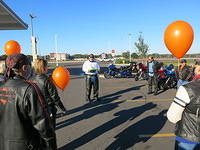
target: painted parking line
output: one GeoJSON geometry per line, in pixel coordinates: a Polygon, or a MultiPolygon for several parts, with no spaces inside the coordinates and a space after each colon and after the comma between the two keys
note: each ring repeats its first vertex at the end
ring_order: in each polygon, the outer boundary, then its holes
{"type": "Polygon", "coordinates": [[[136,102],[140,102],[151,101],[149,102],[154,101],[173,101],[173,99],[140,99],[136,100],[128,100],[126,101],[136,102]]]}
{"type": "Polygon", "coordinates": [[[155,101],[160,102],[166,102],[173,101],[173,99],[140,99],[136,100],[116,100],[112,102],[120,102],[124,101],[135,102],[155,102],[153,101],[157,102],[155,101]]]}
{"type": "Polygon", "coordinates": [[[139,138],[143,138],[154,137],[154,138],[157,137],[173,137],[176,135],[173,133],[164,133],[162,134],[143,134],[139,135],[139,138]]]}

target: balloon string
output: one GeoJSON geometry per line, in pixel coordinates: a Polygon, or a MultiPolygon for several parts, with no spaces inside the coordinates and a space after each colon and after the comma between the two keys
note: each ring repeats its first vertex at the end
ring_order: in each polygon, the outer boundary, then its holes
{"type": "Polygon", "coordinates": [[[178,60],[178,71],[180,71],[180,66],[179,68],[180,64],[180,57],[178,60]]]}

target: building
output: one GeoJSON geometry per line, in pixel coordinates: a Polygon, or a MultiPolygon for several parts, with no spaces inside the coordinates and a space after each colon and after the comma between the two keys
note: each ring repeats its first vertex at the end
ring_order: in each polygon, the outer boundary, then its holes
{"type": "Polygon", "coordinates": [[[69,59],[69,54],[65,53],[50,53],[50,59],[52,60],[56,60],[57,59],[59,61],[64,61],[69,59]]]}

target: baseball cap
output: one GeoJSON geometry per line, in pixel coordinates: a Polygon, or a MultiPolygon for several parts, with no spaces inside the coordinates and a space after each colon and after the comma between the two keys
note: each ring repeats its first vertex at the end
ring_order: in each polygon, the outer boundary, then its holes
{"type": "Polygon", "coordinates": [[[182,63],[187,63],[187,60],[185,59],[183,59],[179,62],[182,63]]]}
{"type": "Polygon", "coordinates": [[[89,57],[91,58],[95,58],[93,54],[90,54],[89,57]]]}

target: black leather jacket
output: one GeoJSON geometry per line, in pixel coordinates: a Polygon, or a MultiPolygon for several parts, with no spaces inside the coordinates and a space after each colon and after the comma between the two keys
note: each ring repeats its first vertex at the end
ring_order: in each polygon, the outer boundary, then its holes
{"type": "Polygon", "coordinates": [[[15,79],[10,79],[5,82],[0,82],[0,150],[41,150],[41,138],[45,140],[48,146],[48,150],[53,150],[57,149],[52,146],[52,142],[55,141],[55,133],[48,115],[45,110],[45,105],[42,105],[38,99],[38,95],[34,87],[28,83],[25,82],[23,78],[17,76],[13,78],[15,79]]]}
{"type": "Polygon", "coordinates": [[[56,88],[55,86],[48,77],[44,74],[34,74],[36,75],[32,76],[30,80],[31,80],[36,83],[42,92],[45,97],[45,99],[47,103],[51,110],[53,109],[53,110],[57,109],[54,107],[57,106],[60,110],[64,111],[66,110],[62,102],[61,101],[56,88]]]}
{"type": "Polygon", "coordinates": [[[197,79],[183,86],[187,89],[188,94],[191,101],[188,105],[187,104],[184,111],[182,115],[182,119],[176,124],[176,128],[175,133],[176,135],[191,141],[200,143],[200,91],[199,93],[200,85],[200,79],[197,79]]]}

